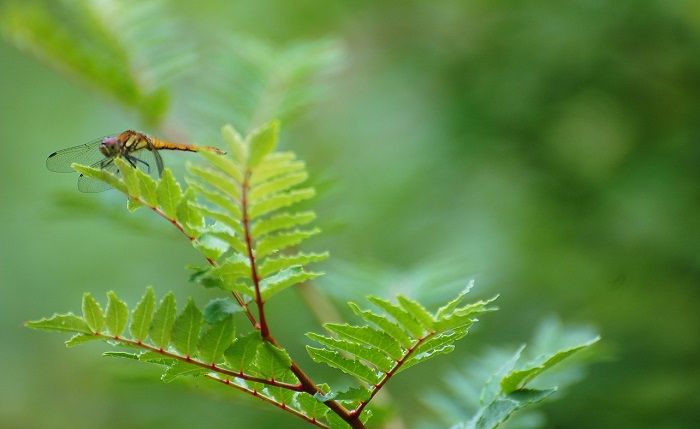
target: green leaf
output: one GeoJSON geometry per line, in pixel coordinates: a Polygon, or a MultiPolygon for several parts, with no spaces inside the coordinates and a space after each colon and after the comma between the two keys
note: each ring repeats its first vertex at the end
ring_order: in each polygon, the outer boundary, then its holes
{"type": "Polygon", "coordinates": [[[175,296],[172,292],[168,292],[161,301],[159,306],[154,315],[152,323],[149,332],[152,341],[155,346],[163,350],[167,349],[170,343],[171,339],[173,325],[176,317],[176,301],[175,296]]]}
{"type": "Polygon", "coordinates": [[[295,231],[266,236],[259,240],[255,248],[256,255],[259,259],[269,255],[298,244],[312,236],[319,233],[321,229],[315,228],[311,230],[295,230],[295,231]]]}
{"type": "Polygon", "coordinates": [[[385,332],[369,326],[354,326],[346,324],[334,324],[328,323],[323,326],[328,330],[336,334],[342,339],[350,340],[359,343],[363,343],[374,347],[384,352],[392,358],[397,361],[403,358],[405,353],[399,342],[385,332]]]}
{"type": "Polygon", "coordinates": [[[75,335],[69,340],[65,342],[67,347],[74,347],[74,346],[98,340],[101,341],[105,341],[105,338],[99,335],[96,335],[92,333],[81,333],[75,335]]]}
{"type": "Polygon", "coordinates": [[[248,197],[251,202],[268,197],[278,192],[287,190],[303,182],[308,179],[308,173],[305,171],[300,171],[275,178],[275,179],[264,182],[251,188],[249,192],[248,197]]]}
{"type": "Polygon", "coordinates": [[[257,354],[257,349],[261,346],[262,342],[260,331],[256,330],[242,337],[237,338],[226,350],[224,354],[224,358],[229,367],[234,371],[237,371],[242,374],[249,368],[253,367],[257,354]]]}
{"type": "Polygon", "coordinates": [[[279,121],[272,121],[261,126],[254,130],[247,136],[247,140],[250,153],[248,160],[248,167],[253,168],[259,164],[265,156],[274,151],[278,142],[279,126],[279,121]]]}
{"type": "Polygon", "coordinates": [[[211,165],[239,183],[244,181],[244,173],[242,167],[232,159],[224,155],[216,153],[207,149],[202,149],[197,152],[201,156],[211,165]]]}
{"type": "Polygon", "coordinates": [[[136,169],[134,168],[127,162],[121,157],[117,157],[114,159],[115,165],[116,164],[126,186],[126,194],[131,197],[136,198],[140,198],[141,194],[141,190],[139,184],[139,180],[135,172],[136,169]]]}
{"type": "Polygon", "coordinates": [[[326,402],[331,400],[342,401],[358,401],[362,402],[370,400],[371,395],[371,391],[361,386],[355,386],[357,387],[352,387],[345,391],[335,392],[324,395],[317,393],[314,396],[314,398],[321,402],[326,402]]]}
{"type": "Polygon", "coordinates": [[[373,365],[378,369],[385,373],[389,372],[395,366],[395,361],[387,357],[385,353],[375,347],[362,345],[357,343],[344,340],[340,340],[309,332],[305,335],[311,339],[332,349],[348,353],[373,365]]]}
{"type": "Polygon", "coordinates": [[[120,337],[124,331],[128,323],[129,311],[128,307],[126,303],[118,299],[117,295],[112,290],[107,293],[108,297],[108,303],[106,311],[106,325],[109,332],[115,337],[120,337]]]}
{"type": "Polygon", "coordinates": [[[305,415],[312,419],[319,420],[323,419],[330,409],[324,405],[322,401],[318,400],[314,397],[305,392],[301,392],[296,395],[296,400],[300,408],[305,415]]]}
{"type": "Polygon", "coordinates": [[[250,220],[254,220],[264,215],[282,208],[290,206],[299,202],[313,198],[315,195],[315,190],[312,188],[303,188],[299,189],[275,194],[268,198],[250,204],[249,215],[250,220]]]}
{"type": "Polygon", "coordinates": [[[293,152],[280,153],[279,151],[268,155],[264,162],[260,164],[257,168],[253,170],[249,182],[253,186],[271,179],[296,172],[304,171],[307,165],[302,161],[295,160],[296,156],[293,152]]]}
{"type": "Polygon", "coordinates": [[[539,402],[554,393],[557,389],[550,389],[546,390],[524,390],[516,391],[510,394],[500,396],[495,400],[482,408],[475,418],[467,427],[471,427],[477,429],[494,429],[507,419],[512,413],[533,403],[539,402]]]}
{"type": "Polygon", "coordinates": [[[275,380],[289,379],[288,375],[291,371],[291,359],[286,351],[275,346],[268,342],[263,342],[262,345],[257,348],[257,354],[255,364],[260,371],[262,376],[275,380]]]}
{"type": "Polygon", "coordinates": [[[383,299],[372,296],[368,296],[367,299],[372,303],[384,311],[395,319],[397,323],[398,323],[404,327],[406,331],[416,338],[421,338],[424,334],[424,329],[406,310],[383,299]]]}
{"type": "Polygon", "coordinates": [[[152,320],[156,302],[155,293],[153,287],[149,285],[146,289],[145,293],[135,308],[132,314],[132,319],[129,331],[132,338],[140,342],[144,341],[148,336],[152,320]]]}
{"type": "Polygon", "coordinates": [[[188,236],[195,237],[199,236],[201,231],[205,226],[204,218],[198,207],[195,203],[196,198],[194,190],[188,187],[179,202],[177,208],[177,218],[188,236]]]}
{"type": "Polygon", "coordinates": [[[197,376],[209,373],[210,371],[204,368],[180,361],[177,361],[168,367],[162,377],[162,380],[167,383],[171,382],[178,377],[183,376],[197,376]]]}
{"type": "Polygon", "coordinates": [[[99,333],[105,328],[105,316],[100,306],[90,293],[85,292],[83,296],[82,309],[83,313],[83,317],[90,329],[94,333],[99,333]]]}
{"type": "Polygon", "coordinates": [[[439,332],[471,326],[479,315],[497,310],[497,307],[487,307],[487,305],[494,301],[497,297],[484,301],[480,301],[466,305],[462,307],[455,309],[452,313],[445,315],[440,319],[435,322],[434,329],[439,332]]]}
{"type": "Polygon", "coordinates": [[[559,351],[551,355],[544,356],[539,359],[540,363],[531,363],[524,369],[513,371],[509,374],[501,379],[500,384],[502,390],[507,394],[523,388],[533,379],[541,373],[580,350],[588,347],[597,342],[601,338],[597,337],[587,342],[559,351]]]}
{"type": "Polygon", "coordinates": [[[325,363],[330,366],[339,369],[348,374],[356,377],[373,385],[378,385],[380,378],[375,371],[358,360],[345,358],[335,351],[307,346],[307,352],[314,361],[318,363],[325,363]]]}
{"type": "Polygon", "coordinates": [[[274,295],[289,287],[307,280],[317,277],[322,274],[303,271],[302,267],[296,266],[281,271],[273,276],[263,279],[260,283],[261,294],[264,302],[274,295]]]}
{"type": "Polygon", "coordinates": [[[282,256],[274,258],[268,258],[259,266],[257,271],[259,276],[263,278],[275,272],[295,266],[302,266],[310,263],[317,262],[327,259],[328,255],[328,251],[323,253],[300,253],[290,256],[282,256]]]}
{"type": "Polygon", "coordinates": [[[240,221],[229,214],[229,213],[211,208],[203,205],[195,204],[196,209],[204,216],[209,218],[220,222],[231,228],[234,233],[240,236],[244,236],[245,232],[243,227],[240,221]]]}
{"type": "Polygon", "coordinates": [[[239,312],[243,311],[239,304],[228,298],[215,298],[206,305],[203,311],[203,315],[205,322],[211,325],[215,324],[225,319],[229,316],[239,312]]]}
{"type": "Polygon", "coordinates": [[[220,233],[205,233],[192,242],[192,246],[204,254],[204,256],[212,260],[218,260],[225,252],[229,250],[230,246],[228,242],[218,237],[220,233]]]}
{"type": "Polygon", "coordinates": [[[25,326],[34,329],[49,331],[68,332],[74,332],[92,334],[94,333],[84,319],[72,313],[60,315],[53,315],[52,317],[39,320],[26,322],[25,326]]]}
{"type": "Polygon", "coordinates": [[[227,284],[233,283],[237,280],[241,278],[247,279],[251,277],[251,267],[248,258],[240,254],[234,254],[229,257],[220,265],[211,270],[211,275],[219,277],[227,284]]]}
{"type": "Polygon", "coordinates": [[[234,127],[227,123],[222,129],[222,135],[235,159],[241,164],[246,165],[248,160],[248,152],[246,147],[240,134],[236,131],[234,127]]]}
{"type": "MultiPolygon", "coordinates": [[[[220,191],[228,198],[236,200],[240,200],[241,197],[240,192],[241,184],[232,178],[210,168],[197,165],[188,165],[187,168],[190,174],[194,175],[208,185],[220,191]]],[[[195,189],[199,193],[206,190],[200,186],[200,189],[195,189]]]]}
{"type": "Polygon", "coordinates": [[[185,307],[175,320],[172,330],[172,343],[175,349],[183,355],[187,357],[195,358],[197,350],[197,343],[201,326],[203,321],[201,312],[197,308],[192,298],[189,298],[185,307]]]}
{"type": "Polygon", "coordinates": [[[401,306],[428,331],[432,331],[434,323],[433,316],[423,307],[417,302],[404,297],[398,294],[397,299],[401,306]]]}
{"type": "Polygon", "coordinates": [[[235,336],[235,332],[233,320],[233,315],[229,316],[218,322],[209,326],[203,331],[198,343],[198,355],[200,360],[204,363],[215,364],[220,361],[225,351],[231,344],[235,336]]]}
{"type": "Polygon", "coordinates": [[[442,319],[447,316],[455,310],[463,300],[465,296],[469,293],[474,284],[474,280],[471,280],[465,289],[455,298],[446,304],[446,305],[439,308],[434,319],[438,320],[442,319]]]}
{"type": "Polygon", "coordinates": [[[116,176],[103,169],[96,169],[91,167],[85,166],[78,164],[74,163],[70,166],[77,171],[86,176],[94,178],[98,180],[106,183],[123,193],[127,193],[126,185],[116,176]]]}
{"type": "Polygon", "coordinates": [[[239,236],[236,235],[234,230],[233,230],[228,226],[220,222],[218,222],[206,228],[204,232],[210,236],[218,238],[226,243],[235,250],[243,254],[247,254],[248,250],[246,245],[239,236]]]}
{"type": "Polygon", "coordinates": [[[139,354],[135,353],[122,352],[116,351],[107,351],[102,354],[102,356],[109,357],[115,357],[128,359],[133,360],[139,360],[139,354]]]}
{"type": "Polygon", "coordinates": [[[385,316],[376,314],[368,310],[363,310],[353,302],[349,302],[348,304],[356,315],[360,316],[366,321],[375,325],[398,341],[403,346],[407,349],[411,348],[416,340],[412,340],[404,331],[400,326],[395,323],[388,320],[385,316]]]}
{"type": "Polygon", "coordinates": [[[285,212],[266,218],[254,222],[251,228],[251,234],[253,238],[257,239],[264,235],[283,229],[288,229],[310,223],[312,221],[316,218],[316,213],[307,210],[306,212],[292,213],[285,212]]]}
{"type": "Polygon", "coordinates": [[[140,170],[136,168],[135,173],[138,180],[140,189],[141,199],[147,204],[152,207],[156,207],[158,203],[157,184],[151,176],[140,170]]]}
{"type": "Polygon", "coordinates": [[[176,219],[177,213],[177,209],[182,193],[180,186],[175,179],[171,171],[167,167],[163,172],[162,176],[157,185],[157,195],[158,205],[169,219],[176,219]]]}
{"type": "Polygon", "coordinates": [[[464,330],[455,331],[438,335],[427,340],[422,343],[416,348],[411,356],[405,362],[397,372],[401,372],[417,364],[439,355],[451,353],[454,349],[454,342],[462,338],[467,334],[467,329],[462,329],[464,330]]]}

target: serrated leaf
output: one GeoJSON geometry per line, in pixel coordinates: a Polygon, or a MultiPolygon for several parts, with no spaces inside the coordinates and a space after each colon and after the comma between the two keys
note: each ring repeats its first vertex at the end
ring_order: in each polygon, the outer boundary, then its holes
{"type": "Polygon", "coordinates": [[[167,368],[165,372],[161,378],[164,382],[168,383],[174,381],[177,377],[184,376],[197,376],[201,375],[206,374],[211,371],[204,368],[200,367],[180,361],[176,361],[171,365],[167,368]]]}
{"type": "Polygon", "coordinates": [[[197,343],[199,336],[199,332],[203,321],[201,312],[197,308],[192,298],[189,298],[185,307],[181,313],[177,316],[172,329],[172,336],[171,341],[174,348],[183,355],[187,357],[195,357],[197,350],[197,343]]]}
{"type": "Polygon", "coordinates": [[[105,316],[100,306],[91,294],[86,292],[83,296],[82,307],[83,317],[91,331],[94,333],[99,333],[105,328],[105,316]]]}
{"type": "Polygon", "coordinates": [[[279,193],[271,196],[271,197],[250,204],[249,215],[250,220],[254,220],[264,215],[277,210],[294,205],[299,202],[313,198],[316,194],[314,188],[303,188],[285,192],[279,193]]]}
{"type": "Polygon", "coordinates": [[[375,371],[358,360],[345,358],[337,352],[326,349],[316,348],[307,345],[307,352],[314,361],[318,363],[325,363],[330,366],[339,369],[348,374],[356,377],[373,385],[378,385],[380,378],[375,371]]]}
{"type": "Polygon", "coordinates": [[[401,360],[406,352],[401,347],[400,343],[386,333],[370,326],[354,326],[346,324],[334,324],[328,323],[323,326],[331,332],[337,334],[340,338],[354,341],[355,342],[367,344],[381,350],[395,360],[401,360]]]}
{"type": "MultiPolygon", "coordinates": [[[[186,179],[189,186],[194,189],[196,193],[202,196],[212,204],[222,209],[228,215],[238,220],[243,216],[238,202],[231,195],[214,190],[206,187],[194,179],[186,179]]],[[[235,183],[234,187],[238,190],[238,185],[235,183]]]]}
{"type": "Polygon", "coordinates": [[[328,413],[326,416],[327,421],[330,429],[351,429],[351,426],[338,415],[334,413],[328,413]]]}
{"type": "Polygon", "coordinates": [[[298,244],[312,236],[319,233],[321,229],[315,228],[311,230],[297,230],[290,232],[281,233],[274,235],[268,235],[259,240],[255,248],[257,258],[261,258],[298,244]]]}
{"type": "Polygon", "coordinates": [[[155,294],[153,286],[147,287],[144,295],[138,303],[132,314],[132,320],[129,329],[130,334],[133,339],[140,342],[144,341],[148,336],[150,327],[152,320],[156,302],[155,294]]]}
{"type": "Polygon", "coordinates": [[[526,368],[514,371],[501,379],[500,384],[502,391],[507,394],[523,388],[533,379],[541,373],[580,350],[590,346],[599,340],[599,336],[588,342],[559,351],[551,355],[544,356],[539,359],[540,363],[530,363],[526,368]]]}
{"type": "Polygon", "coordinates": [[[244,311],[239,304],[228,298],[215,298],[206,305],[203,311],[203,316],[206,323],[212,325],[223,320],[229,316],[242,311],[244,311]]]}
{"type": "Polygon", "coordinates": [[[170,343],[173,325],[176,317],[176,301],[175,296],[172,292],[168,292],[161,301],[159,306],[154,315],[149,331],[151,340],[155,346],[163,350],[167,349],[170,343]]]}
{"type": "Polygon", "coordinates": [[[224,354],[224,358],[226,362],[231,369],[240,373],[244,373],[247,369],[252,367],[255,361],[257,354],[257,349],[261,346],[262,342],[260,331],[256,330],[242,337],[237,338],[226,350],[224,354]]]}
{"type": "Polygon", "coordinates": [[[250,190],[248,195],[249,201],[253,202],[257,200],[271,196],[273,194],[290,189],[308,179],[308,174],[305,170],[304,171],[296,172],[275,178],[252,187],[250,190]]]}
{"type": "Polygon", "coordinates": [[[386,300],[372,296],[368,296],[366,299],[384,311],[391,316],[415,338],[420,338],[424,335],[424,330],[420,324],[404,309],[386,300]]]}
{"type": "Polygon", "coordinates": [[[157,187],[157,183],[151,176],[140,170],[136,168],[135,173],[138,180],[140,189],[141,199],[147,204],[152,207],[156,207],[158,204],[157,187]]]}
{"type": "Polygon", "coordinates": [[[79,164],[73,163],[71,167],[82,174],[88,177],[94,178],[98,180],[106,183],[123,193],[127,193],[126,185],[116,176],[110,173],[104,169],[96,169],[91,167],[85,166],[79,164]]]}
{"type": "Polygon", "coordinates": [[[171,219],[175,219],[177,214],[177,208],[182,195],[181,189],[170,170],[166,168],[157,184],[157,195],[158,205],[166,216],[171,219]]]}
{"type": "Polygon", "coordinates": [[[218,210],[213,209],[209,207],[197,204],[194,205],[200,213],[204,216],[209,218],[220,222],[231,228],[234,232],[240,236],[244,236],[245,232],[243,227],[238,219],[235,218],[228,213],[218,210]]]}
{"type": "Polygon", "coordinates": [[[305,392],[301,392],[296,395],[296,400],[299,405],[299,407],[305,415],[312,419],[319,420],[323,419],[328,412],[329,408],[316,398],[305,392]]]}
{"type": "Polygon", "coordinates": [[[67,332],[72,332],[93,334],[93,332],[84,319],[72,313],[55,315],[49,318],[46,318],[35,321],[30,321],[25,323],[25,326],[34,329],[50,331],[67,332]]]}
{"type": "Polygon", "coordinates": [[[248,165],[251,169],[258,165],[265,156],[274,151],[278,142],[279,126],[279,121],[272,121],[259,127],[251,132],[246,139],[248,143],[249,152],[248,165]]]}
{"type": "Polygon", "coordinates": [[[274,295],[294,285],[313,278],[317,277],[322,274],[303,271],[302,267],[296,266],[279,272],[273,276],[263,279],[260,283],[261,294],[264,302],[274,295]]]}
{"type": "Polygon", "coordinates": [[[264,182],[273,178],[292,173],[306,170],[306,164],[302,161],[295,160],[296,156],[293,152],[280,153],[276,152],[270,154],[252,173],[249,182],[252,186],[264,182]]]}
{"type": "Polygon", "coordinates": [[[469,292],[472,288],[474,284],[474,280],[471,280],[463,291],[461,291],[457,297],[450,301],[445,305],[439,308],[434,319],[439,320],[445,317],[451,313],[456,308],[460,305],[464,298],[469,292]]]}
{"type": "Polygon", "coordinates": [[[228,251],[230,247],[229,243],[218,237],[213,233],[202,234],[197,240],[192,241],[192,246],[204,254],[204,256],[214,261],[219,259],[224,253],[228,251]]]}
{"type": "Polygon", "coordinates": [[[104,337],[90,333],[81,333],[75,335],[65,343],[67,347],[72,347],[89,342],[100,340],[98,341],[104,341],[105,339],[104,337]]]}
{"type": "Polygon", "coordinates": [[[171,358],[167,358],[161,354],[155,352],[147,351],[149,352],[144,352],[138,355],[138,360],[142,362],[153,363],[162,365],[166,365],[168,366],[173,364],[178,361],[171,358]]]}
{"type": "Polygon", "coordinates": [[[179,202],[177,208],[177,218],[188,236],[193,237],[199,236],[205,224],[203,215],[202,214],[195,203],[195,193],[193,189],[188,187],[179,202]]]}
{"type": "Polygon", "coordinates": [[[545,390],[520,390],[507,395],[502,395],[481,409],[469,426],[478,429],[494,429],[507,419],[512,413],[533,403],[539,402],[554,393],[557,389],[549,389],[545,390]]]}
{"type": "Polygon", "coordinates": [[[358,401],[363,402],[369,400],[371,396],[371,391],[361,386],[355,386],[357,387],[352,387],[345,391],[334,392],[324,395],[317,393],[314,396],[314,398],[321,402],[326,402],[331,400],[344,401],[358,401]]]}
{"type": "Polygon", "coordinates": [[[401,372],[419,363],[421,363],[439,355],[451,353],[454,349],[454,342],[462,338],[467,334],[467,330],[465,328],[464,330],[456,331],[436,336],[424,342],[418,346],[414,352],[399,369],[396,373],[401,372]]]}
{"type": "Polygon", "coordinates": [[[214,364],[220,361],[225,351],[231,344],[234,339],[235,333],[232,314],[218,322],[208,326],[202,333],[198,343],[198,355],[200,360],[205,363],[214,364]]]}
{"type": "Polygon", "coordinates": [[[428,331],[432,331],[434,322],[433,316],[421,305],[417,302],[400,295],[396,296],[398,301],[401,306],[428,331]]]}
{"type": "Polygon", "coordinates": [[[244,178],[244,172],[241,166],[229,157],[219,154],[207,149],[198,149],[198,154],[204,158],[209,164],[233,179],[238,182],[243,182],[244,178]]]}
{"type": "Polygon", "coordinates": [[[348,353],[373,365],[378,369],[385,373],[389,372],[395,366],[395,361],[387,357],[385,353],[380,350],[370,346],[363,345],[353,342],[327,337],[314,333],[309,332],[305,335],[311,339],[331,349],[348,353]]]}
{"type": "Polygon", "coordinates": [[[255,366],[259,369],[262,376],[268,378],[281,381],[286,378],[288,379],[288,375],[291,371],[291,359],[286,351],[275,346],[268,342],[263,342],[262,345],[257,348],[257,355],[255,361],[255,366]]]}
{"type": "Polygon", "coordinates": [[[316,213],[309,211],[304,212],[292,213],[285,212],[262,219],[254,222],[251,228],[251,234],[253,238],[257,239],[269,233],[285,229],[289,229],[297,226],[301,226],[309,223],[316,218],[316,213]]]}
{"type": "Polygon", "coordinates": [[[266,258],[260,266],[259,266],[257,271],[259,276],[263,278],[275,272],[295,266],[302,266],[311,263],[325,260],[328,256],[328,252],[322,253],[300,253],[290,256],[282,256],[274,258],[266,258]]]}
{"type": "Polygon", "coordinates": [[[348,304],[356,315],[360,316],[366,321],[375,325],[398,341],[403,346],[408,349],[411,348],[416,340],[411,339],[400,326],[386,318],[385,316],[374,313],[369,310],[363,310],[353,302],[348,302],[348,304]]]}
{"type": "Polygon", "coordinates": [[[236,131],[234,127],[227,123],[222,129],[222,135],[235,159],[243,165],[247,164],[248,156],[248,152],[246,147],[240,134],[236,131]]]}
{"type": "Polygon", "coordinates": [[[141,200],[137,200],[133,198],[129,197],[127,200],[127,209],[131,212],[133,212],[137,209],[144,206],[144,204],[141,200]]]}
{"type": "Polygon", "coordinates": [[[233,283],[237,280],[241,278],[249,279],[252,274],[248,258],[240,254],[234,254],[229,257],[220,265],[211,270],[211,275],[219,277],[227,284],[233,283]]]}
{"type": "Polygon", "coordinates": [[[124,182],[126,186],[126,192],[130,197],[139,198],[141,195],[141,190],[139,185],[139,181],[136,175],[135,170],[132,166],[121,157],[115,157],[114,162],[117,166],[122,176],[124,182]]]}
{"type": "Polygon", "coordinates": [[[217,238],[227,244],[235,250],[243,254],[247,254],[248,250],[246,245],[239,236],[237,236],[233,230],[228,226],[219,222],[218,222],[208,227],[203,231],[208,235],[217,238]]]}
{"type": "Polygon", "coordinates": [[[102,354],[102,356],[107,357],[112,357],[123,358],[133,360],[139,360],[139,355],[138,353],[134,353],[115,351],[107,351],[102,354]]]}
{"type": "Polygon", "coordinates": [[[113,336],[117,337],[121,336],[128,323],[129,311],[128,307],[126,303],[118,299],[117,295],[112,290],[107,293],[108,297],[108,303],[106,311],[106,323],[107,329],[113,336]]]}
{"type": "Polygon", "coordinates": [[[236,200],[240,200],[241,196],[240,192],[240,182],[235,181],[234,179],[210,168],[197,165],[188,165],[188,172],[198,178],[206,184],[220,191],[229,198],[236,200]]]}

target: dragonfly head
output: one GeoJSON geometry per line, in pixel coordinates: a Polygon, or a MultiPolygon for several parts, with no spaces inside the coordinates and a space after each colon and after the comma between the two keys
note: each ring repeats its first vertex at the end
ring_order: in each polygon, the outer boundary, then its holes
{"type": "Polygon", "coordinates": [[[113,136],[105,137],[102,141],[99,147],[100,151],[106,157],[111,157],[116,155],[120,153],[121,144],[117,138],[113,136]]]}

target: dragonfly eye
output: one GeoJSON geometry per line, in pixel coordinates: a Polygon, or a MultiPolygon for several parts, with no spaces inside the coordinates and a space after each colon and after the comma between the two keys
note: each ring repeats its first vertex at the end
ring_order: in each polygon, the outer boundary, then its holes
{"type": "Polygon", "coordinates": [[[118,153],[120,145],[118,141],[115,137],[107,137],[102,140],[100,147],[100,151],[106,156],[112,156],[118,153]]]}

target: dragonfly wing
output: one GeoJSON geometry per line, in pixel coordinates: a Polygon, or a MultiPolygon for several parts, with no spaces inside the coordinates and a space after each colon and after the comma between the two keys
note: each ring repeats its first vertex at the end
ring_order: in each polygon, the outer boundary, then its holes
{"type": "MultiPolygon", "coordinates": [[[[109,184],[94,178],[81,174],[78,179],[78,190],[85,193],[94,193],[108,190],[113,188],[109,184]]],[[[103,159],[92,164],[90,167],[97,169],[102,169],[115,175],[120,176],[119,170],[111,157],[108,159],[103,157],[103,159]]]]}
{"type": "Polygon", "coordinates": [[[85,144],[61,150],[53,153],[47,158],[46,163],[47,168],[51,171],[58,172],[74,172],[75,170],[71,168],[71,164],[74,163],[91,166],[106,158],[100,151],[99,147],[102,141],[102,138],[91,141],[85,144]]]}
{"type": "Polygon", "coordinates": [[[160,178],[163,168],[163,163],[160,155],[156,149],[148,147],[128,153],[129,154],[123,156],[130,164],[146,173],[156,180],[160,178]]]}

